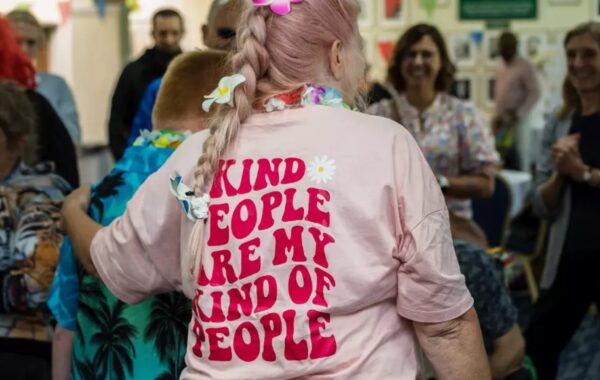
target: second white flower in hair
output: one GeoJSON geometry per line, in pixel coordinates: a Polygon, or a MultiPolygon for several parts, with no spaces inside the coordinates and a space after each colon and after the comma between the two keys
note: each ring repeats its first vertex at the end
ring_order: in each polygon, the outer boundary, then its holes
{"type": "Polygon", "coordinates": [[[202,105],[202,109],[208,113],[213,103],[222,104],[227,104],[233,107],[233,95],[236,87],[245,82],[246,82],[246,78],[240,74],[235,74],[231,76],[226,76],[221,79],[217,88],[209,95],[205,96],[205,100],[202,105]]]}

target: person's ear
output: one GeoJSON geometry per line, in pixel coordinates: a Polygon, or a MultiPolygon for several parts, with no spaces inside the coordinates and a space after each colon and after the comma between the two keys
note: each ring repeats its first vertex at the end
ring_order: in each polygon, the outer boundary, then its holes
{"type": "Polygon", "coordinates": [[[205,46],[209,46],[210,44],[208,43],[209,35],[208,37],[209,32],[209,28],[207,24],[203,24],[201,27],[201,31],[203,42],[205,46]]]}
{"type": "Polygon", "coordinates": [[[340,81],[342,80],[344,71],[343,66],[343,58],[342,43],[340,40],[336,40],[331,46],[329,53],[329,62],[330,70],[335,80],[340,81]]]}

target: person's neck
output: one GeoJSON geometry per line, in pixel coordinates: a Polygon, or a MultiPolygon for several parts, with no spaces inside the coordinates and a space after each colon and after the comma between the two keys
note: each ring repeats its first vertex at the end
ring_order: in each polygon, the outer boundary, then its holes
{"type": "Polygon", "coordinates": [[[14,170],[18,164],[19,162],[18,158],[9,158],[0,162],[0,182],[3,182],[14,170]]]}
{"type": "Polygon", "coordinates": [[[426,87],[414,87],[412,88],[407,88],[405,92],[408,102],[421,113],[428,109],[432,105],[435,100],[437,94],[434,88],[426,87]]]}
{"type": "Polygon", "coordinates": [[[581,106],[581,112],[582,116],[588,116],[596,113],[600,111],[600,91],[592,91],[594,92],[582,93],[580,94],[581,106]]]}

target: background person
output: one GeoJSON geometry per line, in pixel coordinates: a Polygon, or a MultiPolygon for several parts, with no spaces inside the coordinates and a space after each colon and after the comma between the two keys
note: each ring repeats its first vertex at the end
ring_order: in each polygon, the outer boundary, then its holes
{"type": "Polygon", "coordinates": [[[600,241],[598,237],[598,216],[600,212],[600,94],[600,23],[594,22],[580,25],[568,32],[564,42],[568,71],[563,90],[563,107],[548,123],[544,131],[543,144],[536,174],[537,191],[534,200],[534,206],[538,214],[552,222],[541,286],[542,291],[526,334],[528,354],[532,357],[542,379],[556,379],[560,354],[576,331],[592,303],[598,304],[600,300],[600,281],[598,275],[600,268],[600,241]]]}
{"type": "Polygon", "coordinates": [[[62,238],[62,232],[59,223],[62,200],[71,188],[63,179],[52,172],[52,165],[36,163],[34,125],[35,111],[26,94],[12,82],[0,81],[0,168],[0,255],[0,332],[0,364],[3,379],[50,379],[50,317],[45,303],[59,257],[59,248],[62,238]]]}
{"type": "MultiPolygon", "coordinates": [[[[237,27],[241,16],[247,4],[246,0],[213,0],[208,16],[207,23],[202,26],[202,33],[205,46],[210,49],[219,50],[230,50],[234,48],[234,44],[237,27]]],[[[131,146],[140,135],[141,131],[146,130],[152,130],[152,113],[161,84],[162,78],[153,81],[148,87],[140,103],[134,119],[127,146],[131,146]]]]}
{"type": "Polygon", "coordinates": [[[155,43],[154,47],[147,49],[141,57],[127,65],[122,72],[115,89],[112,100],[109,123],[109,145],[115,160],[120,159],[127,145],[128,139],[131,133],[132,124],[137,110],[147,88],[152,81],[163,76],[171,60],[181,53],[180,43],[185,31],[183,18],[177,11],[170,9],[164,9],[155,13],[152,19],[152,37],[155,43]]]}
{"type": "MultiPolygon", "coordinates": [[[[81,144],[81,133],[77,108],[71,90],[63,78],[57,75],[45,72],[40,72],[38,69],[36,76],[36,91],[48,100],[63,122],[75,144],[81,144]]],[[[16,10],[7,14],[7,18],[11,23],[15,32],[17,39],[23,50],[35,65],[41,49],[44,43],[44,31],[38,20],[28,11],[20,10],[16,10]]]]}
{"type": "Polygon", "coordinates": [[[403,125],[415,138],[433,171],[444,193],[451,216],[453,235],[457,238],[470,241],[483,246],[487,245],[484,233],[472,220],[471,199],[493,196],[495,185],[495,175],[499,161],[491,131],[483,116],[474,106],[448,94],[454,79],[455,67],[450,60],[443,37],[436,27],[426,24],[418,24],[408,29],[397,42],[388,71],[387,90],[392,96],[370,106],[367,112],[394,120],[403,125]]]}
{"type": "Polygon", "coordinates": [[[36,114],[34,131],[38,137],[36,141],[36,154],[39,161],[53,163],[57,174],[64,178],[75,189],[79,184],[79,176],[77,164],[77,158],[73,142],[63,123],[46,98],[35,91],[35,68],[29,59],[18,45],[10,23],[0,15],[0,80],[12,81],[26,90],[26,94],[33,106],[36,114]]]}
{"type": "Polygon", "coordinates": [[[540,97],[540,89],[535,71],[530,62],[518,55],[518,41],[516,35],[510,32],[503,32],[499,38],[499,51],[502,59],[495,71],[495,82],[494,91],[495,113],[492,124],[497,138],[497,147],[503,160],[504,167],[510,169],[529,171],[530,158],[528,153],[531,149],[530,142],[530,128],[528,116],[540,97]]]}

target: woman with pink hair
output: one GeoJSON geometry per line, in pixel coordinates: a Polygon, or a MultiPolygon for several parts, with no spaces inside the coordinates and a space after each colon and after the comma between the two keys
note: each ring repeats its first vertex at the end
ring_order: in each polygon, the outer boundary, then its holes
{"type": "Polygon", "coordinates": [[[234,76],[222,78],[218,88],[207,96],[202,108],[220,107],[210,130],[190,137],[163,167],[140,187],[123,216],[104,229],[86,217],[89,189],[81,189],[70,197],[62,212],[79,258],[88,270],[98,274],[116,296],[128,303],[138,302],[151,294],[181,288],[193,301],[193,315],[188,334],[187,367],[180,378],[257,379],[309,378],[314,379],[416,379],[420,373],[421,349],[426,353],[441,379],[490,379],[490,375],[472,299],[456,262],[443,195],[416,143],[398,123],[352,111],[357,89],[366,69],[357,22],[359,8],[357,0],[254,1],[237,36],[237,49],[231,60],[234,76]],[[195,183],[193,191],[184,184],[195,183]]]}

